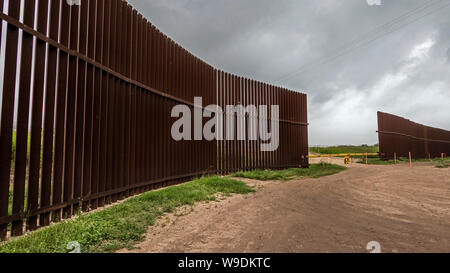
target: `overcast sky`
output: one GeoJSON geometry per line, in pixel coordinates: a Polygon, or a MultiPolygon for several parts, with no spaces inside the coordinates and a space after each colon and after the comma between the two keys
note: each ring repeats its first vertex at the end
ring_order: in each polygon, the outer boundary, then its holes
{"type": "Polygon", "coordinates": [[[396,114],[431,126],[450,129],[450,0],[384,0],[381,5],[369,5],[366,0],[153,0],[128,0],[131,4],[162,31],[191,52],[217,68],[236,74],[262,81],[279,85],[308,94],[310,131],[310,144],[315,145],[354,144],[377,144],[377,121],[376,114],[378,110],[396,114]]]}

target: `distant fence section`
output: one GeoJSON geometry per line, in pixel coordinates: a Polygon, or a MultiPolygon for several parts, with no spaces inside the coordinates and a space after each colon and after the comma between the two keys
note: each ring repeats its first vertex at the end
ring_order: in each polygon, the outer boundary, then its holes
{"type": "Polygon", "coordinates": [[[185,182],[197,176],[263,168],[308,167],[307,107],[306,95],[219,71],[193,55],[162,33],[127,3],[121,0],[81,0],[81,5],[69,5],[67,0],[8,0],[7,12],[3,11],[4,1],[0,0],[0,15],[2,22],[7,24],[4,45],[5,67],[3,73],[0,143],[0,239],[5,239],[8,231],[14,236],[61,219],[70,217],[79,211],[94,209],[155,188],[185,182]],[[202,97],[204,105],[279,105],[279,149],[267,153],[261,150],[261,140],[243,140],[233,139],[213,141],[174,141],[171,136],[171,126],[177,120],[170,117],[173,106],[182,104],[194,109],[194,97],[202,97]],[[19,16],[23,5],[23,19],[19,16]]]}
{"type": "Polygon", "coordinates": [[[380,154],[381,157],[387,159],[391,159],[395,157],[409,157],[410,152],[413,159],[424,159],[441,157],[442,154],[450,154],[450,132],[442,129],[434,128],[416,123],[401,117],[386,113],[378,112],[378,127],[380,154]]]}

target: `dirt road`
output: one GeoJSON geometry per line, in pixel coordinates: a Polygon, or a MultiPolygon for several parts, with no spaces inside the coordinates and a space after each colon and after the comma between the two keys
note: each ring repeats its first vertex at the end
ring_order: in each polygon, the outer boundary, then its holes
{"type": "Polygon", "coordinates": [[[185,208],[189,212],[182,216],[168,215],[148,230],[146,241],[138,245],[132,252],[317,252],[366,252],[367,242],[374,241],[381,243],[381,252],[450,252],[450,169],[438,169],[422,162],[410,170],[409,165],[383,166],[369,166],[354,164],[349,170],[336,175],[317,179],[303,179],[286,182],[264,182],[246,181],[260,189],[255,193],[245,196],[234,196],[220,202],[196,205],[193,209],[185,208]]]}

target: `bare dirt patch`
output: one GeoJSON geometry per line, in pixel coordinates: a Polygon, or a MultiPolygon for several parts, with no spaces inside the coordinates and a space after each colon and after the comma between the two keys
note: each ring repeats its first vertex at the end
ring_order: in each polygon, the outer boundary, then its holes
{"type": "MultiPolygon", "coordinates": [[[[382,252],[450,252],[450,169],[438,169],[426,163],[417,163],[412,170],[408,164],[383,166],[354,164],[346,171],[339,174],[318,179],[300,179],[287,182],[271,181],[264,182],[246,181],[260,188],[255,194],[230,196],[218,202],[203,203],[190,207],[185,207],[175,213],[160,219],[156,225],[149,228],[145,241],[136,246],[134,250],[122,252],[317,252],[367,252],[366,246],[369,241],[377,241],[381,244],[382,252]]],[[[344,159],[330,160],[336,163],[344,159]]]]}

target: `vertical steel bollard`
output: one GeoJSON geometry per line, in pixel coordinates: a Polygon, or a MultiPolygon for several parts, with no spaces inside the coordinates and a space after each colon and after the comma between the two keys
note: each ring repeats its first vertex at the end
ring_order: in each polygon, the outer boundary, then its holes
{"type": "Polygon", "coordinates": [[[409,152],[410,168],[412,168],[412,159],[411,152],[409,152]]]}

